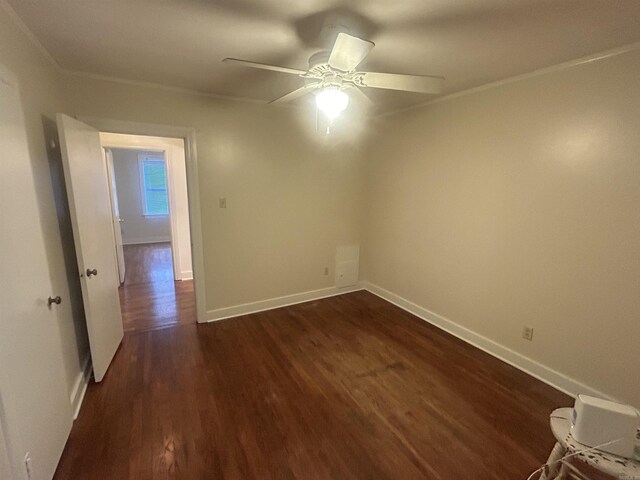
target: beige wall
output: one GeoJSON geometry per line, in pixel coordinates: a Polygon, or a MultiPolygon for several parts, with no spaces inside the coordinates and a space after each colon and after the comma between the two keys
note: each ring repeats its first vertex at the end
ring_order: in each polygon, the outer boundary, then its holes
{"type": "Polygon", "coordinates": [[[196,128],[196,135],[205,268],[207,311],[332,286],[335,251],[337,246],[361,243],[363,180],[360,139],[355,128],[327,138],[312,131],[314,118],[305,110],[282,108],[71,76],[64,77],[67,95],[66,112],[70,114],[196,128]],[[218,208],[219,197],[226,197],[227,209],[218,208]],[[329,267],[329,275],[324,275],[324,266],[329,267]]]}
{"type": "Polygon", "coordinates": [[[73,393],[84,363],[88,357],[88,342],[70,221],[55,122],[55,113],[64,108],[59,75],[42,55],[31,44],[4,11],[0,7],[0,62],[15,74],[19,80],[30,154],[37,192],[41,223],[45,241],[53,294],[62,296],[63,303],[55,309],[62,339],[66,378],[70,395],[73,393]],[[51,146],[52,140],[56,146],[51,146]]]}
{"type": "Polygon", "coordinates": [[[640,406],[640,384],[638,380],[640,323],[640,50],[630,53],[507,84],[381,119],[369,152],[368,223],[365,262],[367,280],[521,354],[614,397],[640,406]],[[523,324],[535,327],[533,343],[520,338],[523,324]]]}
{"type": "Polygon", "coordinates": [[[118,203],[120,215],[123,244],[159,242],[169,242],[171,238],[171,229],[169,216],[145,216],[143,210],[142,196],[140,182],[140,176],[138,154],[148,153],[157,156],[164,157],[163,152],[146,152],[138,150],[114,148],[112,149],[114,168],[114,175],[116,184],[118,203]]]}

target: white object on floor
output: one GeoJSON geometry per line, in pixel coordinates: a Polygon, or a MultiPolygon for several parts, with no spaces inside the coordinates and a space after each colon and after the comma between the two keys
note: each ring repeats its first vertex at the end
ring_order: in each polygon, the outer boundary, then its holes
{"type": "Polygon", "coordinates": [[[550,426],[553,434],[557,441],[547,462],[550,467],[540,475],[540,480],[563,479],[567,478],[569,460],[560,460],[568,455],[573,455],[572,460],[576,459],[573,465],[579,466],[581,462],[586,464],[597,470],[614,478],[640,478],[640,462],[624,458],[616,455],[593,449],[576,441],[570,433],[573,408],[560,408],[553,411],[550,417],[550,426]]]}
{"type": "Polygon", "coordinates": [[[575,440],[585,445],[593,447],[614,441],[599,448],[600,450],[627,458],[633,458],[636,433],[640,426],[640,414],[636,409],[630,406],[582,394],[576,398],[572,415],[571,434],[575,440]]]}

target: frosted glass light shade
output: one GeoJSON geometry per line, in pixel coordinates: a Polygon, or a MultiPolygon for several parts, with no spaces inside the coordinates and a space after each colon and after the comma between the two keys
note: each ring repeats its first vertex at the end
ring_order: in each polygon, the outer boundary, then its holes
{"type": "Polygon", "coordinates": [[[316,96],[316,105],[328,118],[331,121],[338,117],[347,107],[349,103],[349,96],[343,91],[334,87],[328,87],[319,92],[316,96]]]}

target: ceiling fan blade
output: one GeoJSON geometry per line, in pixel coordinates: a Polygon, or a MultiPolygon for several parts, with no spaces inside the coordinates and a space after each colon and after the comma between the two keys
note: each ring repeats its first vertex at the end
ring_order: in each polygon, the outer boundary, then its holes
{"type": "Polygon", "coordinates": [[[363,60],[368,54],[375,44],[372,42],[355,37],[345,33],[339,33],[329,57],[328,63],[332,68],[346,72],[353,71],[363,60]]]}
{"type": "Polygon", "coordinates": [[[226,58],[222,60],[224,63],[235,64],[243,66],[248,67],[266,70],[284,73],[299,75],[306,73],[306,71],[302,70],[285,67],[270,65],[261,63],[238,59],[232,58],[226,58]]]}
{"type": "Polygon", "coordinates": [[[368,87],[433,94],[442,93],[444,80],[444,77],[411,75],[370,72],[369,72],[358,72],[358,78],[362,81],[362,85],[368,87]]]}
{"type": "Polygon", "coordinates": [[[318,83],[310,83],[312,84],[307,84],[274,100],[270,101],[269,104],[284,103],[292,101],[298,98],[303,96],[308,93],[312,90],[319,88],[320,84],[318,83]]]}

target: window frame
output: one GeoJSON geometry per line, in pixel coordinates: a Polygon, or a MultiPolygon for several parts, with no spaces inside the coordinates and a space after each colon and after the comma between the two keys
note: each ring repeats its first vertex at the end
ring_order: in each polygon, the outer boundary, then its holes
{"type": "Polygon", "coordinates": [[[168,217],[170,214],[169,189],[169,185],[167,164],[164,152],[159,152],[155,153],[138,153],[139,184],[141,196],[142,216],[147,217],[168,217]],[[147,193],[145,185],[145,177],[144,164],[149,161],[153,162],[162,163],[165,171],[165,180],[167,200],[167,213],[148,213],[147,197],[147,193]]]}

